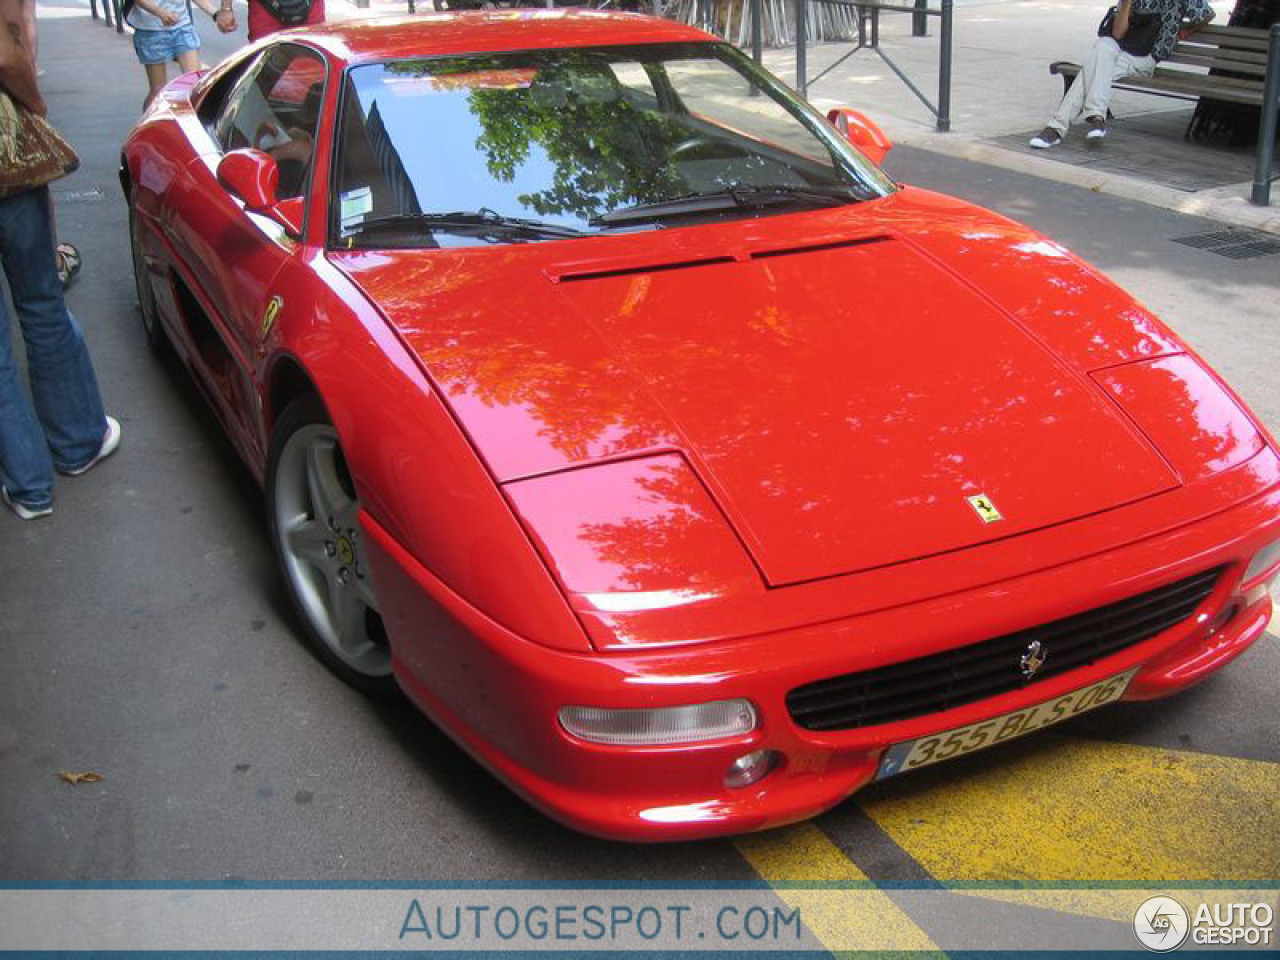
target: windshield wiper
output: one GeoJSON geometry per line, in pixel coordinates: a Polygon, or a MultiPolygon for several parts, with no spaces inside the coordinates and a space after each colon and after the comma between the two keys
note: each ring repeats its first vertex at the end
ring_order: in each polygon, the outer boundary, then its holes
{"type": "Polygon", "coordinates": [[[832,206],[848,204],[860,199],[850,187],[772,186],[737,185],[719,190],[693,193],[666,200],[620,208],[593,218],[590,222],[591,226],[606,225],[736,209],[758,209],[777,206],[832,206]]]}
{"type": "Polygon", "coordinates": [[[476,212],[462,211],[446,213],[416,213],[387,215],[366,220],[359,224],[354,235],[361,235],[370,231],[390,231],[403,230],[433,233],[444,232],[490,240],[528,240],[579,237],[592,235],[574,228],[528,219],[504,216],[488,208],[482,208],[476,212]]]}

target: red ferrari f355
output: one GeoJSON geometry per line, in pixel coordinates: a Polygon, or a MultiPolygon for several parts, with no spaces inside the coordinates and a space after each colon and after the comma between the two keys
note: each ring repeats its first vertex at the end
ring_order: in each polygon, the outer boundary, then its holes
{"type": "Polygon", "coordinates": [[[819,814],[869,782],[966,754],[1113,702],[1170,695],[1214,673],[1263,634],[1280,559],[1280,455],[1272,438],[1212,371],[1155,317],[1093,269],[1033,231],[970,204],[893,182],[878,166],[890,144],[870,120],[847,108],[823,117],[731,45],[684,25],[634,15],[528,10],[423,17],[287,31],[168,86],[124,144],[121,168],[142,318],[153,344],[177,352],[266,492],[271,538],[314,651],[346,681],[373,691],[396,685],[491,771],[543,811],[585,832],[636,840],[690,838],[760,829],[819,814]]]}

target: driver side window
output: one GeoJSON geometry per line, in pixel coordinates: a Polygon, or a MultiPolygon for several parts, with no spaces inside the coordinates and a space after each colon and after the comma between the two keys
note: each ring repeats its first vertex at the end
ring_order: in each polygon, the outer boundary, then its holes
{"type": "Polygon", "coordinates": [[[224,152],[250,147],[269,153],[276,159],[280,174],[278,198],[284,200],[305,195],[310,176],[315,140],[325,88],[326,67],[320,55],[297,44],[281,43],[269,48],[245,74],[228,97],[216,124],[215,138],[224,152]]]}

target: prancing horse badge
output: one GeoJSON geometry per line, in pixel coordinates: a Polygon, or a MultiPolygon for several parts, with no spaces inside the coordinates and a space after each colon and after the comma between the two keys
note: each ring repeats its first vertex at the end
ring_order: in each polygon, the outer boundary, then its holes
{"type": "Polygon", "coordinates": [[[265,341],[271,332],[283,305],[283,301],[281,297],[277,295],[271,298],[263,314],[260,331],[260,341],[265,341]]]}
{"type": "Polygon", "coordinates": [[[992,523],[1004,519],[991,499],[984,494],[979,494],[965,498],[984,523],[992,523]]]}

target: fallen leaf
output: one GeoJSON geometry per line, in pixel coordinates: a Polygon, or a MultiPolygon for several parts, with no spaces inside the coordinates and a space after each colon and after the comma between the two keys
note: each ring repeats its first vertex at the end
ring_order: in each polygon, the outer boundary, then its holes
{"type": "Polygon", "coordinates": [[[72,785],[76,785],[80,783],[93,783],[103,781],[102,775],[96,772],[88,771],[77,773],[62,771],[58,773],[58,777],[65,782],[72,785]]]}

